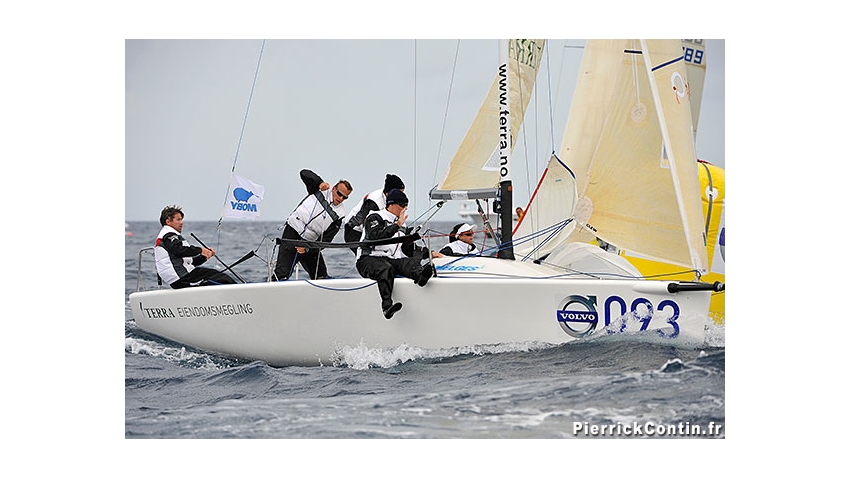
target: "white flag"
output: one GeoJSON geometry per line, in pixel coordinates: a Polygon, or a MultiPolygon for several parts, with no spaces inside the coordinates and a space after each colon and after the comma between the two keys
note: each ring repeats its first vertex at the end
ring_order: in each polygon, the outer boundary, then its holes
{"type": "Polygon", "coordinates": [[[264,187],[244,178],[234,174],[231,183],[224,216],[229,218],[256,219],[260,216],[260,206],[264,193],[264,187]]]}

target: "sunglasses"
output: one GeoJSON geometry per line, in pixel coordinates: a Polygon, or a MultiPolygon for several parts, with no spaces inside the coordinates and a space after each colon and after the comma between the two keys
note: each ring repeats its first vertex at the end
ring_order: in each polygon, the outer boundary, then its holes
{"type": "Polygon", "coordinates": [[[335,188],[335,190],[336,194],[344,200],[348,199],[350,197],[341,193],[338,188],[335,188]]]}
{"type": "Polygon", "coordinates": [[[460,234],[462,236],[474,236],[474,233],[472,232],[465,232],[460,234]]]}

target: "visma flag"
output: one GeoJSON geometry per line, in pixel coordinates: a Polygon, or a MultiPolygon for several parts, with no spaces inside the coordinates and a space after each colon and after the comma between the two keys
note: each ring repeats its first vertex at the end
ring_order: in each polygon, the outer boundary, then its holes
{"type": "Polygon", "coordinates": [[[264,193],[264,187],[244,178],[234,174],[231,183],[224,216],[228,218],[257,219],[260,214],[260,206],[264,193]]]}

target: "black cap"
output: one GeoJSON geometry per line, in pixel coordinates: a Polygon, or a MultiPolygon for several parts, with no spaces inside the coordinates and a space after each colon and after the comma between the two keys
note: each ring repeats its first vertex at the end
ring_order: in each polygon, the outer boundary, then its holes
{"type": "Polygon", "coordinates": [[[391,174],[387,174],[386,177],[383,190],[384,193],[387,193],[393,189],[405,189],[405,186],[402,180],[398,176],[391,174]]]}
{"type": "Polygon", "coordinates": [[[403,207],[408,205],[408,199],[404,192],[398,189],[392,189],[387,196],[386,202],[387,206],[394,204],[398,204],[403,207]]]}

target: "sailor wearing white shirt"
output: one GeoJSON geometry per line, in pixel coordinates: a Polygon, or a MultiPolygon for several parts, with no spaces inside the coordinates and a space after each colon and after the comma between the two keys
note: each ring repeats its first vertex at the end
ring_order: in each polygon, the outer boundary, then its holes
{"type": "Polygon", "coordinates": [[[474,226],[466,223],[460,223],[455,226],[449,236],[449,242],[440,252],[445,255],[450,256],[481,255],[474,242],[474,226]]]}
{"type": "MultiPolygon", "coordinates": [[[[282,235],[283,239],[330,242],[340,229],[345,210],[342,204],[350,195],[353,189],[348,181],[341,179],[332,187],[313,172],[304,168],[300,173],[308,194],[299,204],[287,219],[282,235]]],[[[328,278],[326,265],[319,248],[310,248],[280,244],[274,273],[277,280],[288,280],[297,263],[301,263],[312,280],[328,278]]]]}
{"type": "Polygon", "coordinates": [[[180,206],[166,206],[161,213],[160,221],[162,228],[157,237],[154,252],[158,277],[175,289],[197,286],[220,284],[235,284],[234,280],[228,275],[215,269],[199,266],[217,254],[215,250],[204,247],[193,246],[181,235],[184,219],[184,215],[180,206]]]}

